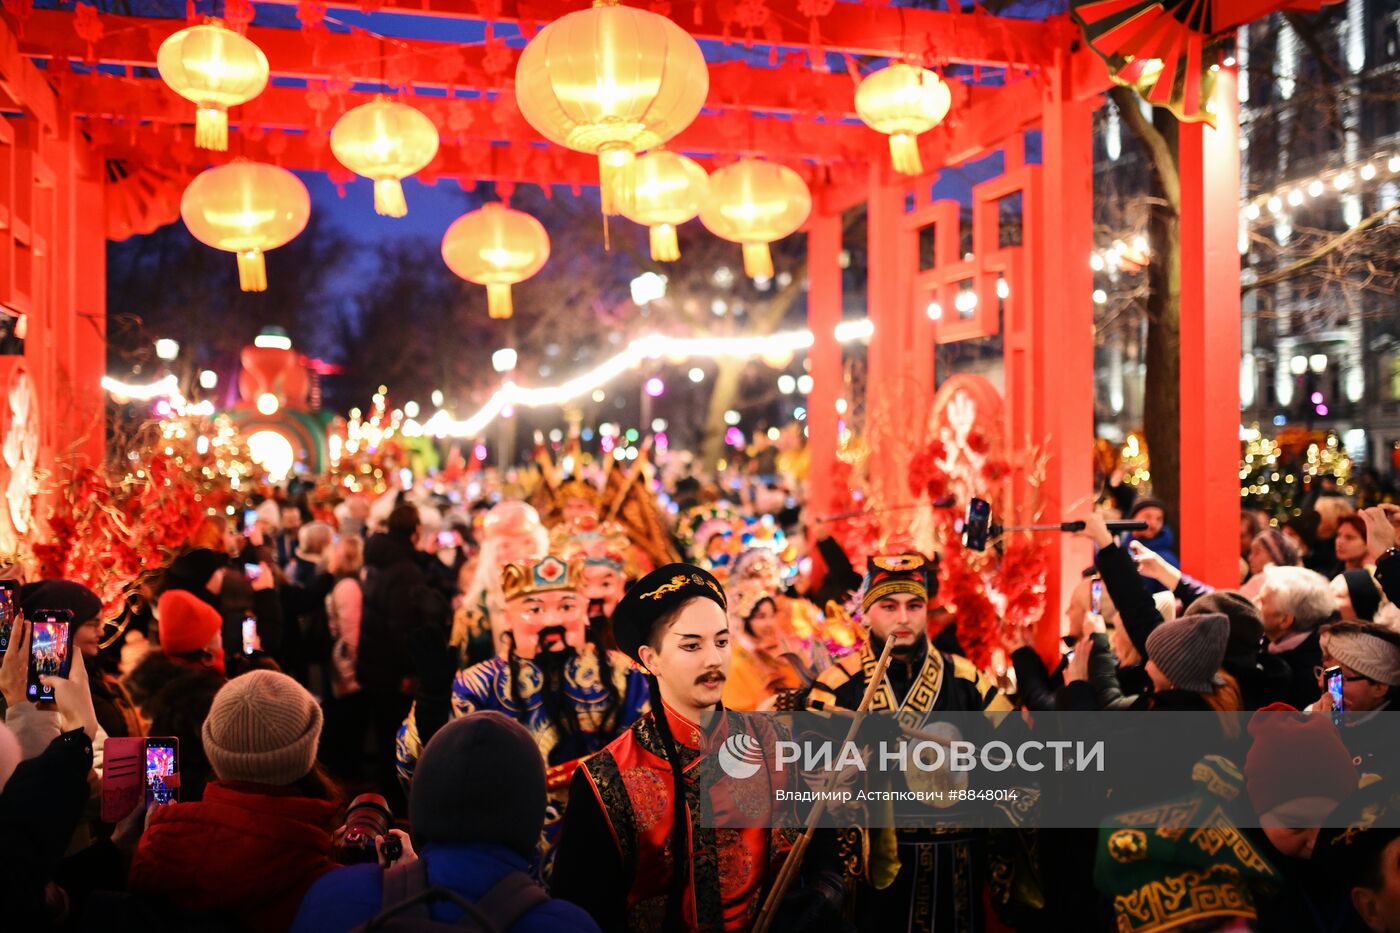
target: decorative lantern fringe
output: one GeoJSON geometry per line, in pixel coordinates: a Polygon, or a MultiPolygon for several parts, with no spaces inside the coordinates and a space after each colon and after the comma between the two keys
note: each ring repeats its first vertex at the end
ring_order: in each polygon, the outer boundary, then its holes
{"type": "Polygon", "coordinates": [[[742,244],[745,274],[751,278],[773,278],[774,270],[771,254],[768,243],[746,243],[742,244]]]}
{"type": "Polygon", "coordinates": [[[653,261],[668,262],[677,261],[680,257],[677,234],[675,226],[671,224],[658,224],[650,227],[650,254],[653,261]]]}
{"type": "Polygon", "coordinates": [[[635,153],[626,148],[609,148],[599,152],[599,158],[602,211],[605,216],[621,215],[632,209],[634,201],[635,179],[634,171],[635,153]]]}
{"type": "Polygon", "coordinates": [[[240,251],[236,253],[241,291],[249,292],[259,292],[267,290],[267,279],[264,255],[261,250],[255,250],[240,251]]]}
{"type": "Polygon", "coordinates": [[[374,205],[377,214],[390,217],[402,217],[407,215],[407,205],[400,180],[391,178],[389,179],[376,179],[374,183],[374,205]]]}
{"type": "Polygon", "coordinates": [[[197,147],[217,151],[228,151],[228,120],[227,111],[223,109],[202,107],[197,109],[196,118],[196,134],[195,143],[197,147]]]}
{"type": "Polygon", "coordinates": [[[513,313],[513,305],[510,284],[487,284],[488,306],[488,314],[491,319],[509,319],[513,313]]]}
{"type": "Polygon", "coordinates": [[[923,168],[918,147],[917,137],[910,134],[898,133],[890,136],[889,141],[890,150],[893,167],[897,173],[909,175],[923,175],[923,168]]]}

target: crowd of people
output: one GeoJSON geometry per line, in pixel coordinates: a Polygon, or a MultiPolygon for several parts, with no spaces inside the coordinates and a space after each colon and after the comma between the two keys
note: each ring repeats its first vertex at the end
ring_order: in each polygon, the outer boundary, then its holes
{"type": "Polygon", "coordinates": [[[1164,504],[1119,491],[1084,521],[1095,559],[1069,597],[1062,656],[1037,651],[1034,624],[1006,632],[1006,664],[979,669],[958,646],[956,610],[938,590],[938,557],[894,539],[855,566],[832,537],[818,537],[811,553],[799,503],[776,483],[758,482],[730,501],[691,478],[668,483],[660,499],[644,481],[609,492],[581,478],[546,484],[532,503],[502,494],[469,500],[420,487],[319,506],[295,483],[252,505],[240,523],[212,515],[114,625],[96,594],[78,581],[38,580],[17,585],[8,648],[0,662],[0,834],[6,929],[332,931],[462,925],[504,930],[748,930],[772,920],[771,930],[1236,930],[1400,933],[1400,756],[1384,724],[1400,680],[1400,506],[1355,509],[1341,496],[1321,496],[1303,516],[1243,514],[1237,587],[1217,590],[1181,572],[1164,504]],[[724,711],[867,710],[894,712],[905,735],[923,735],[951,714],[976,714],[988,738],[1028,729],[1061,712],[1188,713],[1206,725],[1149,764],[1177,795],[1161,800],[1136,787],[1039,787],[1041,807],[1065,793],[1102,795],[1110,813],[1099,825],[1050,829],[1016,818],[822,829],[800,844],[792,827],[715,828],[700,817],[750,805],[705,782],[733,723],[724,711]],[[175,770],[119,820],[106,813],[119,742],[144,738],[177,748],[175,770]],[[33,618],[53,609],[71,613],[73,662],[67,677],[43,674],[52,704],[27,697],[33,618]],[[1207,833],[1163,823],[1164,804],[1203,800],[1219,810],[1207,833]],[[1147,529],[1114,537],[1108,518],[1142,520],[1147,529]]]}

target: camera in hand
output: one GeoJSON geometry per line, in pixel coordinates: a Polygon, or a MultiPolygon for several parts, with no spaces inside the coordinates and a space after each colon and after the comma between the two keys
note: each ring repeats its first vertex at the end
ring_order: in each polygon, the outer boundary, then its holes
{"type": "Polygon", "coordinates": [[[384,857],[392,863],[402,856],[402,844],[399,839],[388,834],[394,823],[392,812],[383,796],[371,793],[360,794],[352,800],[347,810],[345,824],[337,834],[338,840],[333,856],[338,863],[346,865],[377,862],[378,858],[375,841],[377,837],[383,837],[384,857]]]}

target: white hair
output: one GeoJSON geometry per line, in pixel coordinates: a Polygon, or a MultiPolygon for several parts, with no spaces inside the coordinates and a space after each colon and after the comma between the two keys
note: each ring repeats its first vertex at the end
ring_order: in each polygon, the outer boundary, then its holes
{"type": "Polygon", "coordinates": [[[1400,608],[1389,602],[1385,602],[1376,613],[1373,621],[1377,624],[1400,634],[1400,608]]]}
{"type": "Polygon", "coordinates": [[[319,521],[312,521],[298,528],[298,545],[301,552],[309,557],[322,555],[332,545],[334,538],[334,529],[327,523],[319,521]]]}
{"type": "Polygon", "coordinates": [[[1270,565],[1264,570],[1264,584],[1260,594],[1267,590],[1275,595],[1278,611],[1293,617],[1293,630],[1299,632],[1309,631],[1330,620],[1337,607],[1336,598],[1326,577],[1314,571],[1302,567],[1270,565]]]}

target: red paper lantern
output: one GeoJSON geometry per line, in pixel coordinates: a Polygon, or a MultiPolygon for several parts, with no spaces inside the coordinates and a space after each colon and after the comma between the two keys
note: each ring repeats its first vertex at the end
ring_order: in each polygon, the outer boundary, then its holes
{"type": "Polygon", "coordinates": [[[529,278],[541,269],[549,257],[550,241],[543,225],[533,217],[494,201],[455,220],[444,235],[441,249],[444,262],[458,277],[487,287],[489,316],[494,319],[509,318],[513,311],[510,286],[529,278]]]}
{"type": "Polygon", "coordinates": [[[938,75],[927,69],[900,62],[896,62],[865,77],[856,90],[855,107],[860,119],[875,130],[888,135],[893,166],[897,172],[918,176],[923,171],[918,149],[917,136],[941,123],[948,113],[951,103],[951,91],[938,75]]]}
{"type": "Polygon", "coordinates": [[[750,159],[744,159],[710,174],[710,196],[700,214],[701,223],[716,236],[742,244],[746,274],[753,278],[772,277],[774,272],[769,244],[798,230],[811,211],[811,197],[807,185],[795,171],[778,164],[750,159]]]}
{"type": "Polygon", "coordinates": [[[306,226],[310,213],[309,195],[305,186],[293,173],[279,167],[240,159],[225,165],[205,170],[188,185],[181,199],[180,214],[191,234],[206,245],[237,254],[240,283],[242,291],[264,291],[267,285],[264,251],[281,246],[297,236],[306,226]]]}
{"type": "Polygon", "coordinates": [[[176,93],[196,104],[196,146],[222,151],[227,149],[227,109],[256,98],[268,84],[269,66],[266,56],[256,44],[216,20],[178,31],[162,42],[157,54],[157,65],[161,78],[176,93]]]}
{"type": "Polygon", "coordinates": [[[682,155],[660,149],[636,160],[634,171],[635,188],[632,207],[624,212],[627,218],[650,228],[650,257],[656,261],[676,261],[680,256],[675,227],[697,216],[708,196],[709,188],[707,173],[698,163],[682,155]]]}
{"type": "Polygon", "coordinates": [[[599,157],[604,215],[621,214],[630,204],[633,182],[632,168],[636,153],[656,147],[684,130],[697,116],[708,94],[708,70],[696,40],[666,17],[646,10],[619,6],[616,0],[599,0],[589,9],[570,13],[547,25],[528,43],[517,63],[515,91],[520,112],[534,128],[554,143],[599,157]]]}
{"type": "Polygon", "coordinates": [[[374,180],[374,207],[378,214],[394,217],[406,216],[407,208],[400,180],[414,174],[429,165],[439,149],[439,137],[435,126],[422,112],[406,104],[381,97],[344,113],[332,129],[330,140],[332,152],[344,166],[357,174],[374,180]]]}

